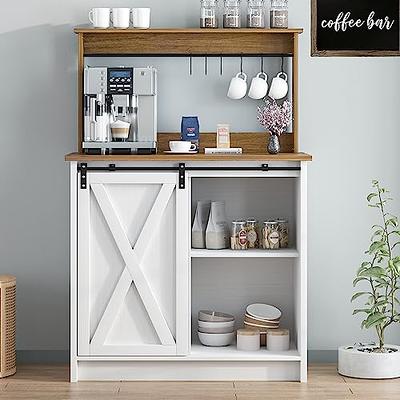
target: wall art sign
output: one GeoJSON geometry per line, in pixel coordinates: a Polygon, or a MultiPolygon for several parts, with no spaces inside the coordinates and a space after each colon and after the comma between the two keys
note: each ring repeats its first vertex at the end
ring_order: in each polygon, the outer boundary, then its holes
{"type": "Polygon", "coordinates": [[[311,0],[312,24],[312,56],[400,56],[400,0],[311,0]]]}

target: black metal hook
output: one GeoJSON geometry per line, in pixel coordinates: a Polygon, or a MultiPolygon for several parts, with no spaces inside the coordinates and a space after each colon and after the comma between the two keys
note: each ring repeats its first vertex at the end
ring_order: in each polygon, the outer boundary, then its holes
{"type": "Polygon", "coordinates": [[[281,72],[284,72],[284,57],[281,57],[281,72]]]}
{"type": "Polygon", "coordinates": [[[192,77],[193,74],[193,59],[192,55],[190,55],[189,62],[189,72],[192,77]]]}
{"type": "Polygon", "coordinates": [[[261,57],[261,72],[264,73],[264,57],[261,57]]]}
{"type": "Polygon", "coordinates": [[[208,56],[205,56],[205,75],[208,75],[208,56]]]}
{"type": "Polygon", "coordinates": [[[221,54],[220,59],[220,74],[222,77],[223,73],[223,57],[221,54]]]}
{"type": "Polygon", "coordinates": [[[240,59],[240,72],[243,73],[243,56],[241,56],[240,59]]]}

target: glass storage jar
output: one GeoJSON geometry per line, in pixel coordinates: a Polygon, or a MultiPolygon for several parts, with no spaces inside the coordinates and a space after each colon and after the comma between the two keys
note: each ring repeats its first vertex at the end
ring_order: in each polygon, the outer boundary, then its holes
{"type": "Polygon", "coordinates": [[[231,240],[231,249],[234,250],[246,250],[248,247],[248,243],[246,227],[246,223],[243,221],[233,221],[232,223],[231,240]]]}
{"type": "Polygon", "coordinates": [[[280,238],[279,239],[280,244],[280,248],[288,248],[289,246],[289,224],[287,220],[282,218],[278,219],[277,219],[280,238]]]}
{"type": "Polygon", "coordinates": [[[255,249],[259,247],[259,236],[260,238],[259,230],[259,226],[258,221],[254,218],[248,218],[246,222],[247,239],[248,243],[248,248],[251,249],[255,249]]]}
{"type": "Polygon", "coordinates": [[[273,250],[278,249],[280,248],[279,237],[279,231],[278,227],[279,225],[277,221],[265,221],[264,224],[262,232],[262,245],[263,249],[269,249],[273,250]]]}
{"type": "Polygon", "coordinates": [[[218,28],[218,0],[201,0],[200,21],[200,27],[203,28],[218,28]]]}
{"type": "Polygon", "coordinates": [[[270,28],[288,28],[288,19],[289,15],[288,10],[288,0],[271,0],[270,19],[270,28]]]}
{"type": "Polygon", "coordinates": [[[241,26],[241,17],[240,0],[224,0],[223,23],[223,27],[226,28],[240,28],[241,26]]]}
{"type": "Polygon", "coordinates": [[[265,9],[264,0],[248,0],[247,19],[247,27],[252,28],[265,28],[265,9]]]}

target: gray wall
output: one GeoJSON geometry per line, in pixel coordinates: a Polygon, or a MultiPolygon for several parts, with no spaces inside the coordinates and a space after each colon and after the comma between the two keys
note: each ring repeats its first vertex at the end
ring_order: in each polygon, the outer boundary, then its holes
{"type": "MultiPolygon", "coordinates": [[[[3,152],[0,163],[0,202],[1,216],[0,235],[1,273],[14,273],[18,280],[18,350],[67,350],[68,341],[68,177],[64,154],[75,149],[76,55],[75,38],[71,28],[76,24],[85,23],[87,10],[94,5],[152,6],[154,26],[190,27],[198,25],[198,0],[101,1],[73,0],[55,2],[50,0],[23,0],[2,4],[2,23],[0,29],[0,67],[2,94],[0,101],[3,152]]],[[[393,190],[395,213],[400,211],[400,191],[398,185],[399,160],[400,90],[400,58],[311,58],[309,38],[310,20],[309,0],[291,1],[291,25],[305,27],[300,43],[300,107],[301,149],[314,155],[309,174],[309,349],[314,350],[334,350],[338,345],[368,339],[372,335],[359,331],[359,319],[351,317],[352,307],[349,302],[352,291],[351,280],[368,243],[369,227],[374,221],[374,212],[366,207],[364,199],[372,178],[380,179],[393,190]]],[[[396,326],[388,337],[395,342],[400,330],[396,326]]],[[[248,115],[249,125],[254,124],[253,116],[248,115]]]]}

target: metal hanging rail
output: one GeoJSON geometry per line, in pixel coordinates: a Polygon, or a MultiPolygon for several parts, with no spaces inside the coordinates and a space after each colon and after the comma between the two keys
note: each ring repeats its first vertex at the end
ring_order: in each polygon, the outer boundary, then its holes
{"type": "Polygon", "coordinates": [[[177,166],[164,167],[160,166],[154,167],[149,166],[135,167],[116,166],[115,164],[110,164],[107,166],[88,166],[87,163],[81,163],[76,167],[80,173],[80,183],[81,189],[87,189],[87,173],[91,171],[98,171],[96,172],[104,171],[108,172],[123,171],[175,171],[179,173],[179,189],[185,189],[185,179],[186,171],[258,171],[262,172],[275,171],[300,171],[302,167],[292,167],[288,166],[284,167],[274,166],[270,166],[267,164],[262,164],[259,166],[250,167],[240,166],[237,167],[233,166],[222,167],[198,166],[188,166],[184,163],[181,163],[177,166]]]}

